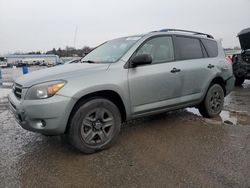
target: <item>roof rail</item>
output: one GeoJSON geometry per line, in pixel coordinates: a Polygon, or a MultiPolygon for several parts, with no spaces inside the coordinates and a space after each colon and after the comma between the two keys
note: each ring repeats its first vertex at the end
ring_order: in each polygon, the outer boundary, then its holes
{"type": "Polygon", "coordinates": [[[204,33],[193,31],[178,29],[162,29],[158,31],[153,31],[156,32],[174,32],[175,31],[180,32],[191,33],[195,35],[203,35],[207,37],[208,38],[214,39],[214,37],[212,35],[204,33]]]}

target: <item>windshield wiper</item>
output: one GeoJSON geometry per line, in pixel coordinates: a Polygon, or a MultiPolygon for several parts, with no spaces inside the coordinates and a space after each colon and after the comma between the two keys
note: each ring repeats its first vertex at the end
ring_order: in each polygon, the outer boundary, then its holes
{"type": "Polygon", "coordinates": [[[90,63],[96,63],[96,62],[89,60],[83,60],[85,61],[81,61],[81,63],[85,63],[83,62],[90,63]]]}

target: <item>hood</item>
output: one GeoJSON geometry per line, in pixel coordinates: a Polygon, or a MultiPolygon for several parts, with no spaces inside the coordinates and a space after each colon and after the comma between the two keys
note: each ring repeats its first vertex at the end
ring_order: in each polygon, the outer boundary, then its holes
{"type": "Polygon", "coordinates": [[[101,71],[105,71],[108,68],[109,64],[96,64],[80,63],[76,63],[78,64],[73,64],[63,65],[36,71],[29,73],[18,78],[15,82],[23,86],[24,87],[30,87],[33,85],[38,84],[44,82],[56,80],[67,80],[67,78],[80,76],[84,76],[88,74],[93,74],[101,71]]]}
{"type": "Polygon", "coordinates": [[[245,50],[250,49],[250,28],[245,28],[247,29],[242,30],[238,35],[242,51],[243,50],[245,50]]]}

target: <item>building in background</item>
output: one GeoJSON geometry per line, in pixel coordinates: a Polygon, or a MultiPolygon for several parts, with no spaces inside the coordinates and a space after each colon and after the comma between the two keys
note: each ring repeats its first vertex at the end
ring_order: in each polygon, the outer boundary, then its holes
{"type": "Polygon", "coordinates": [[[61,61],[57,55],[47,54],[35,54],[33,55],[7,55],[6,58],[7,59],[7,63],[11,65],[25,64],[32,65],[38,65],[42,64],[47,65],[54,65],[61,61]]]}
{"type": "Polygon", "coordinates": [[[226,56],[232,58],[233,55],[236,54],[240,54],[241,52],[240,48],[239,50],[233,49],[225,49],[224,51],[226,56]]]}

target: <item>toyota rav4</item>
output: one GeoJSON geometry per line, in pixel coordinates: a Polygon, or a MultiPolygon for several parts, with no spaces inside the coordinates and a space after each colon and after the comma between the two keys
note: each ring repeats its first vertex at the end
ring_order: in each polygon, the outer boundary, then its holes
{"type": "Polygon", "coordinates": [[[234,85],[235,79],[232,72],[232,65],[227,60],[220,42],[214,40],[211,35],[197,32],[172,29],[166,29],[145,34],[120,38],[105,42],[91,52],[82,59],[81,63],[65,65],[46,69],[30,73],[17,79],[9,96],[9,106],[19,124],[25,129],[47,135],[55,135],[66,134],[71,144],[83,152],[91,153],[108,148],[117,140],[122,122],[140,117],[188,107],[197,107],[204,117],[209,118],[219,115],[223,108],[224,97],[229,94],[234,85]]]}

